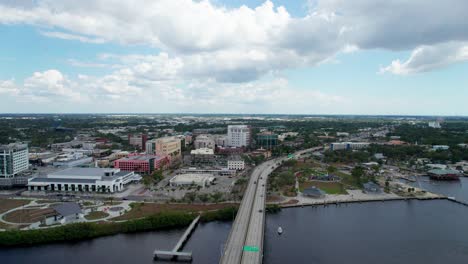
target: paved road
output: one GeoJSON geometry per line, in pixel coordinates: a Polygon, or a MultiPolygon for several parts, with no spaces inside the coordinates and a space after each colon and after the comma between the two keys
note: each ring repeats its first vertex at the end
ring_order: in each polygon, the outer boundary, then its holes
{"type": "Polygon", "coordinates": [[[265,162],[258,166],[253,171],[246,190],[242,201],[235,219],[229,236],[226,245],[225,250],[220,263],[226,264],[231,263],[241,263],[242,254],[245,240],[251,216],[254,199],[257,188],[257,182],[259,178],[261,173],[266,167],[271,162],[265,162]]]}
{"type": "MultiPolygon", "coordinates": [[[[220,262],[222,264],[233,264],[246,263],[251,264],[258,263],[262,263],[263,253],[264,221],[265,223],[265,204],[267,181],[269,175],[278,165],[282,161],[287,159],[287,157],[283,157],[272,160],[266,161],[255,168],[251,176],[240,207],[235,219],[222,256],[220,262]],[[244,246],[250,247],[250,250],[244,250],[244,246]]],[[[296,157],[307,152],[319,150],[321,147],[295,152],[296,157]]]]}

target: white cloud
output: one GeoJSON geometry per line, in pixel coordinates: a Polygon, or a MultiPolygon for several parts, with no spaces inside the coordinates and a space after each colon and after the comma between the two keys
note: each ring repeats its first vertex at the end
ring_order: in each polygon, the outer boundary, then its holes
{"type": "Polygon", "coordinates": [[[127,103],[127,107],[135,101],[142,101],[163,111],[174,104],[180,108],[189,110],[198,107],[218,111],[229,105],[233,111],[284,112],[308,112],[312,104],[314,109],[348,101],[344,98],[320,92],[314,86],[309,90],[299,90],[280,77],[281,70],[336,62],[336,55],[369,49],[414,50],[408,61],[396,60],[380,71],[398,74],[407,74],[432,70],[467,60],[468,24],[466,17],[468,1],[460,0],[435,1],[417,0],[410,1],[366,0],[309,0],[309,13],[303,17],[292,17],[284,7],[276,7],[270,0],[255,8],[246,7],[228,8],[206,0],[141,0],[129,1],[107,0],[39,0],[17,5],[15,1],[0,4],[0,24],[28,24],[38,27],[40,34],[48,37],[97,44],[110,42],[125,45],[139,44],[160,49],[157,55],[127,55],[101,54],[96,61],[67,60],[75,67],[109,68],[113,71],[103,76],[79,75],[72,79],[56,70],[35,73],[19,85],[12,80],[0,81],[0,93],[15,95],[23,99],[46,100],[61,98],[67,101],[97,103],[106,102],[127,103]]]}
{"type": "Polygon", "coordinates": [[[12,80],[0,81],[0,93],[5,93],[11,96],[15,96],[18,100],[25,101],[30,101],[51,102],[55,99],[79,102],[87,100],[87,96],[80,93],[79,91],[79,87],[65,76],[58,70],[51,69],[43,72],[34,72],[33,75],[25,79],[22,85],[18,85],[12,80]]]}
{"type": "Polygon", "coordinates": [[[14,81],[15,80],[3,80],[5,81],[0,80],[0,94],[13,95],[17,95],[19,92],[19,90],[14,81]]]}
{"type": "Polygon", "coordinates": [[[48,37],[57,38],[67,40],[77,40],[81,42],[90,43],[97,43],[95,44],[105,43],[105,40],[100,38],[91,38],[74,34],[64,33],[65,32],[49,31],[45,31],[47,32],[41,31],[41,35],[48,37]]]}
{"type": "Polygon", "coordinates": [[[445,67],[452,64],[461,62],[468,61],[468,43],[450,42],[431,46],[423,46],[416,48],[406,62],[402,62],[399,60],[395,60],[389,65],[380,69],[380,73],[390,73],[400,75],[404,75],[425,72],[445,67]]]}
{"type": "Polygon", "coordinates": [[[183,70],[190,75],[203,75],[211,72],[218,81],[235,82],[252,81],[272,71],[304,66],[317,65],[334,57],[337,53],[380,48],[394,50],[407,50],[422,46],[431,46],[453,41],[468,41],[466,13],[468,1],[460,0],[435,1],[417,0],[410,1],[366,0],[320,0],[308,2],[309,14],[304,17],[292,17],[284,7],[276,7],[270,0],[255,8],[243,6],[236,8],[227,8],[205,0],[147,0],[127,1],[105,0],[60,0],[37,0],[34,5],[21,3],[17,6],[11,1],[7,4],[0,4],[0,23],[25,23],[54,29],[42,32],[45,36],[94,43],[114,42],[128,45],[141,44],[156,47],[183,61],[184,65],[192,65],[183,70]],[[208,69],[202,64],[211,64],[208,69]]]}

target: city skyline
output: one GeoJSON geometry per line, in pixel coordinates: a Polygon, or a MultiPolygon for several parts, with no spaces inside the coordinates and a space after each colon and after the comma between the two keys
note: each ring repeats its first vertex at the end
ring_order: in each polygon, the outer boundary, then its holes
{"type": "Polygon", "coordinates": [[[347,1],[250,1],[230,0],[198,1],[186,0],[136,1],[131,4],[120,1],[76,1],[24,0],[20,1],[2,0],[0,4],[0,32],[3,40],[0,44],[0,113],[171,113],[310,114],[467,116],[468,108],[464,103],[468,95],[468,63],[468,34],[464,11],[468,9],[468,3],[461,0],[439,2],[415,1],[347,1]]]}

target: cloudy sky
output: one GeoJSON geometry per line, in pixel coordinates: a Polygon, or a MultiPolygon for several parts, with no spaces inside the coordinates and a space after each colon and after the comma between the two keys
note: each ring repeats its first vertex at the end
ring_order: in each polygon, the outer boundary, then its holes
{"type": "Polygon", "coordinates": [[[260,1],[256,0],[79,0],[0,0],[0,113],[94,112],[197,113],[281,113],[304,114],[406,114],[429,115],[468,115],[468,21],[467,17],[468,0],[429,1],[425,0],[293,0],[260,1]]]}

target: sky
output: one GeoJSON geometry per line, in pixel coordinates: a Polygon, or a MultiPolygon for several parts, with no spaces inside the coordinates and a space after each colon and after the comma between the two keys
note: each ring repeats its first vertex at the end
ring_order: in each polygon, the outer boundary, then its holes
{"type": "Polygon", "coordinates": [[[466,18],[467,0],[428,1],[424,0],[279,0],[275,1],[237,0],[0,0],[0,113],[212,113],[307,114],[422,115],[468,115],[468,22],[466,18]]]}

